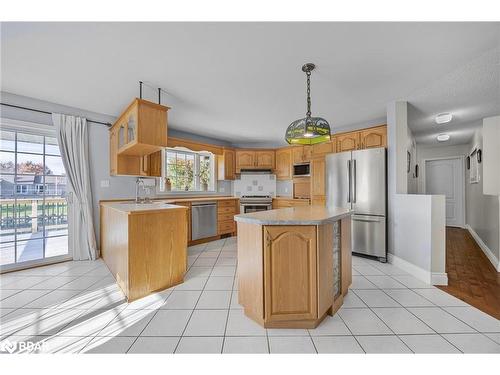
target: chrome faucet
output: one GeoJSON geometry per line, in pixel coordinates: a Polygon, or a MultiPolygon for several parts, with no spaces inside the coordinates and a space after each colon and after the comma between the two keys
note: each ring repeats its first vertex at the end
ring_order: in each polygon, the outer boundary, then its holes
{"type": "Polygon", "coordinates": [[[146,200],[145,198],[141,199],[139,196],[139,186],[142,186],[143,191],[144,189],[144,183],[143,179],[139,178],[137,178],[136,181],[136,186],[135,199],[135,203],[142,203],[146,200]]]}

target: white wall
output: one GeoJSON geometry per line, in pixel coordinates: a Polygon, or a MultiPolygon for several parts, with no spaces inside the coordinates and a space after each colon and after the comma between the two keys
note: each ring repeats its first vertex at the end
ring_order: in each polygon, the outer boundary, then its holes
{"type": "Polygon", "coordinates": [[[389,256],[391,263],[404,269],[425,282],[438,285],[447,285],[447,277],[445,271],[445,197],[440,195],[412,195],[398,194],[394,197],[397,208],[395,212],[395,235],[394,244],[397,251],[389,256]]]}
{"type": "MultiPolygon", "coordinates": [[[[479,183],[473,184],[469,183],[470,170],[466,170],[466,222],[468,226],[477,237],[476,239],[482,246],[481,242],[485,245],[487,249],[483,248],[492,263],[500,271],[499,261],[500,257],[500,232],[499,228],[500,222],[500,211],[499,196],[487,195],[483,194],[484,163],[479,163],[479,183]]],[[[483,141],[482,128],[477,129],[471,142],[468,146],[469,152],[476,148],[483,149],[483,141]]]]}
{"type": "Polygon", "coordinates": [[[485,118],[483,121],[483,168],[484,172],[483,181],[483,193],[491,195],[500,195],[500,116],[494,116],[496,117],[485,118]]]}
{"type": "MultiPolygon", "coordinates": [[[[415,145],[412,133],[408,128],[408,122],[407,103],[399,101],[387,104],[388,159],[388,249],[390,261],[415,276],[428,283],[447,284],[445,269],[445,203],[444,196],[428,196],[409,194],[410,190],[414,194],[418,188],[415,180],[407,174],[407,150],[416,155],[415,145]],[[436,274],[436,280],[431,276],[436,274]]],[[[416,157],[412,155],[412,160],[416,157]]]]}

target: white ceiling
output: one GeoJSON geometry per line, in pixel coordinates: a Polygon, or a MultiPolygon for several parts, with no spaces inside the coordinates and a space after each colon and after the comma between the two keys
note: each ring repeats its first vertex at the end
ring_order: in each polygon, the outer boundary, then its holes
{"type": "MultiPolygon", "coordinates": [[[[408,100],[410,104],[410,125],[419,142],[432,143],[439,130],[469,129],[484,117],[500,113],[500,23],[49,23],[1,23],[1,90],[110,115],[117,115],[138,93],[138,81],[143,80],[165,89],[170,95],[164,95],[163,103],[172,107],[169,117],[169,127],[241,144],[256,142],[279,144],[283,142],[284,132],[289,123],[305,114],[305,78],[299,67],[307,61],[318,65],[312,76],[312,112],[330,121],[333,130],[380,121],[385,118],[386,104],[394,100],[408,100]],[[449,111],[456,116],[448,127],[437,128],[433,121],[435,114],[449,111]]],[[[471,134],[453,134],[451,142],[465,143],[471,134]]],[[[144,97],[156,101],[156,93],[148,89],[144,97]]]]}

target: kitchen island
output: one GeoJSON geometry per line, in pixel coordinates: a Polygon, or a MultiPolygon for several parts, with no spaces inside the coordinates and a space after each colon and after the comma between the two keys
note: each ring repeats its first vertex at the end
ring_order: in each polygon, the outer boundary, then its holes
{"type": "Polygon", "coordinates": [[[351,247],[351,211],[347,209],[318,206],[303,206],[236,215],[235,219],[238,229],[238,262],[239,302],[244,308],[245,315],[267,328],[315,328],[328,314],[333,315],[342,304],[352,280],[351,247]]]}
{"type": "Polygon", "coordinates": [[[118,202],[100,202],[100,218],[101,256],[129,301],[135,300],[156,291],[168,288],[183,282],[184,277],[187,267],[187,250],[188,208],[161,202],[142,203],[138,204],[128,201],[118,202]]]}

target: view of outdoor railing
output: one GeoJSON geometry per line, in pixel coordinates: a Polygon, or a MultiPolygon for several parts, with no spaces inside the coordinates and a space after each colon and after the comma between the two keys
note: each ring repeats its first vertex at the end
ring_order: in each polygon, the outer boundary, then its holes
{"type": "Polygon", "coordinates": [[[33,234],[42,229],[41,227],[45,225],[45,231],[49,230],[53,227],[54,229],[58,228],[63,224],[67,224],[67,203],[65,198],[59,198],[45,197],[45,201],[43,198],[24,198],[15,200],[11,199],[0,199],[0,230],[2,235],[8,234],[12,230],[16,228],[25,231],[30,229],[33,234]]]}

